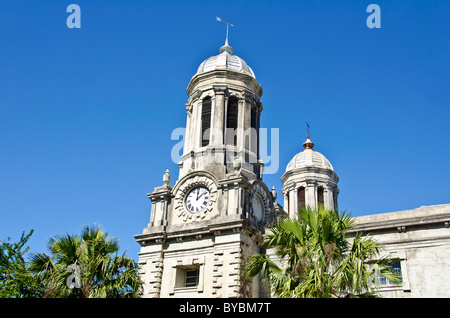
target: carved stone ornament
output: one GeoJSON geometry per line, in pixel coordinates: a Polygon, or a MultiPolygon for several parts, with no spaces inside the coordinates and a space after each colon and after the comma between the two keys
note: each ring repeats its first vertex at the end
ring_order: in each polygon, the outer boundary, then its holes
{"type": "Polygon", "coordinates": [[[174,200],[175,202],[174,210],[176,218],[177,218],[183,222],[200,221],[216,216],[217,212],[214,212],[214,208],[217,198],[217,184],[212,178],[205,174],[197,173],[188,177],[181,182],[176,191],[174,200]],[[206,187],[209,191],[209,201],[205,209],[197,213],[192,213],[187,209],[185,201],[186,197],[189,193],[189,192],[198,187],[206,187]]]}

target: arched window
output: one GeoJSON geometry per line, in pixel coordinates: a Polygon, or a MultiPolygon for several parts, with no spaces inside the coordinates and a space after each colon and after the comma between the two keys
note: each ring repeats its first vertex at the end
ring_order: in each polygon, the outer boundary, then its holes
{"type": "Polygon", "coordinates": [[[251,135],[252,137],[250,150],[254,152],[257,156],[259,159],[259,119],[257,106],[251,108],[251,130],[252,128],[251,135]]]}
{"type": "Polygon", "coordinates": [[[203,99],[202,106],[202,113],[201,117],[202,127],[201,133],[202,132],[201,138],[202,142],[201,141],[202,146],[207,146],[209,143],[209,136],[211,121],[211,97],[205,97],[207,98],[203,99]]]}
{"type": "Polygon", "coordinates": [[[337,196],[338,195],[336,191],[333,191],[333,198],[334,210],[337,211],[338,211],[337,196]]]}
{"type": "Polygon", "coordinates": [[[323,187],[318,187],[317,190],[318,206],[324,207],[324,191],[323,187]]]}
{"type": "Polygon", "coordinates": [[[251,128],[256,129],[257,129],[257,111],[256,107],[252,107],[251,110],[251,128]]]}
{"type": "Polygon", "coordinates": [[[306,206],[305,201],[305,188],[303,187],[299,187],[297,191],[297,207],[298,209],[303,208],[306,206]]]}
{"type": "Polygon", "coordinates": [[[236,131],[238,124],[238,99],[235,97],[230,97],[228,101],[227,110],[226,124],[227,132],[227,144],[236,146],[237,144],[237,136],[236,131]]]}

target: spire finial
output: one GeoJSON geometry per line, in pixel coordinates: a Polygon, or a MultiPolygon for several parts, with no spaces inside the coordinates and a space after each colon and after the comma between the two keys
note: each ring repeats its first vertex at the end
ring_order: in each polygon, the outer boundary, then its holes
{"type": "Polygon", "coordinates": [[[163,182],[165,186],[168,186],[170,181],[170,176],[168,168],[165,172],[165,174],[163,176],[163,182]]]}
{"type": "Polygon", "coordinates": [[[307,128],[307,138],[305,142],[303,143],[303,147],[306,149],[304,150],[308,149],[313,151],[314,144],[315,143],[311,142],[309,134],[309,130],[310,126],[309,126],[308,122],[306,122],[307,128]]]}
{"type": "Polygon", "coordinates": [[[229,23],[228,19],[226,22],[221,19],[222,18],[216,17],[216,20],[220,22],[223,22],[227,24],[226,37],[225,43],[224,46],[221,47],[219,51],[221,53],[225,51],[231,54],[233,53],[233,50],[231,46],[229,46],[228,42],[228,38],[229,26],[235,27],[234,26],[234,25],[230,23],[229,23]]]}
{"type": "Polygon", "coordinates": [[[307,130],[307,139],[311,138],[309,136],[309,127],[310,127],[307,121],[306,120],[307,130]]]}

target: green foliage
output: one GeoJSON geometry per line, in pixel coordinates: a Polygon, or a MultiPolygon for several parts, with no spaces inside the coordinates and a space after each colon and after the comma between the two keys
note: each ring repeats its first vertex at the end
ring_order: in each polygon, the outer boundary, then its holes
{"type": "Polygon", "coordinates": [[[10,243],[10,237],[5,241],[1,241],[0,248],[0,298],[30,298],[41,297],[44,293],[44,285],[42,281],[35,277],[31,271],[30,271],[24,258],[25,252],[26,254],[30,247],[24,247],[33,233],[32,229],[26,236],[24,231],[18,243],[10,243]]]}
{"type": "Polygon", "coordinates": [[[134,260],[123,255],[117,255],[118,247],[117,239],[111,237],[97,227],[85,227],[80,236],[67,234],[55,236],[49,240],[48,247],[52,255],[42,254],[32,254],[30,268],[45,284],[45,292],[44,297],[55,298],[67,297],[86,298],[127,298],[140,297],[142,285],[137,272],[137,265],[134,260]]]}
{"type": "Polygon", "coordinates": [[[376,286],[376,270],[395,283],[400,281],[392,272],[386,259],[370,263],[379,252],[381,246],[370,237],[363,237],[358,234],[350,244],[345,232],[353,225],[352,217],[346,213],[340,214],[320,208],[316,210],[301,209],[298,214],[298,219],[283,218],[276,221],[268,228],[268,233],[264,237],[264,246],[275,251],[277,258],[282,260],[283,268],[278,265],[266,255],[254,255],[248,258],[244,273],[248,277],[253,277],[260,273],[265,283],[270,286],[271,292],[277,297],[284,298],[299,297],[318,298],[341,297],[372,297],[376,286]]]}

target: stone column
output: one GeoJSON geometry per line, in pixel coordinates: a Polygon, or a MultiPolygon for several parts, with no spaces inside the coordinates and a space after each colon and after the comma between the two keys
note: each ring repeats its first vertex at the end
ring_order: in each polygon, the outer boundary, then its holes
{"type": "Polygon", "coordinates": [[[293,196],[292,198],[293,202],[293,206],[294,208],[292,213],[292,217],[295,217],[297,215],[298,211],[298,186],[300,185],[296,184],[294,186],[293,196]]]}
{"type": "Polygon", "coordinates": [[[333,199],[334,209],[337,213],[338,211],[338,198],[339,190],[336,186],[334,189],[333,187],[333,199]]]}
{"type": "Polygon", "coordinates": [[[331,191],[329,190],[328,186],[324,186],[323,189],[324,204],[324,208],[328,210],[332,210],[332,204],[329,203],[331,203],[330,198],[331,191]]]}
{"type": "Polygon", "coordinates": [[[240,198],[240,187],[237,181],[232,183],[228,184],[227,199],[228,197],[227,208],[227,215],[238,214],[239,214],[240,198]]]}
{"type": "Polygon", "coordinates": [[[296,216],[295,205],[296,207],[295,197],[296,199],[295,192],[295,188],[293,187],[292,186],[289,190],[289,216],[290,218],[294,218],[296,216]]]}
{"type": "Polygon", "coordinates": [[[156,201],[152,201],[151,203],[151,207],[150,220],[148,224],[148,227],[150,227],[154,225],[155,223],[156,206],[156,201]]]}
{"type": "Polygon", "coordinates": [[[325,188],[324,189],[324,196],[325,208],[330,210],[334,210],[335,208],[333,194],[333,188],[329,186],[325,188]]]}
{"type": "MultiPolygon", "coordinates": [[[[290,201],[289,195],[289,191],[287,190],[283,190],[282,193],[284,201],[284,207],[287,213],[288,212],[289,212],[289,199],[290,201]]],[[[289,213],[287,214],[289,215],[289,213]]]]}
{"type": "Polygon", "coordinates": [[[155,189],[156,191],[147,195],[151,199],[152,203],[151,216],[149,226],[162,226],[167,224],[168,201],[170,200],[171,192],[171,186],[163,186],[155,189]]]}
{"type": "Polygon", "coordinates": [[[183,151],[183,156],[189,153],[193,150],[196,144],[194,142],[196,138],[195,131],[197,117],[196,114],[199,113],[195,111],[198,107],[200,92],[196,90],[190,97],[189,103],[185,104],[187,114],[184,144],[183,151]]]}
{"type": "Polygon", "coordinates": [[[245,115],[244,111],[245,101],[244,99],[239,99],[238,106],[238,121],[236,135],[237,133],[237,149],[238,153],[242,153],[244,146],[243,134],[244,128],[245,115]]]}
{"type": "Polygon", "coordinates": [[[218,86],[214,85],[213,87],[215,94],[215,102],[212,107],[211,124],[211,140],[210,144],[214,146],[222,146],[224,143],[224,127],[225,105],[225,99],[224,97],[226,89],[226,86],[218,86]]]}
{"type": "Polygon", "coordinates": [[[192,114],[191,119],[191,123],[192,131],[191,129],[190,148],[191,150],[195,150],[199,148],[201,145],[201,107],[202,107],[200,98],[198,99],[193,106],[192,114]]]}
{"type": "Polygon", "coordinates": [[[311,209],[315,209],[317,204],[316,201],[316,187],[314,183],[307,183],[307,185],[305,189],[305,204],[308,208],[308,205],[311,209]]]}
{"type": "Polygon", "coordinates": [[[186,125],[184,141],[183,154],[184,155],[190,152],[191,148],[190,140],[191,138],[191,131],[190,133],[191,128],[192,108],[193,108],[192,105],[188,104],[186,104],[187,117],[186,121],[186,125]]]}

